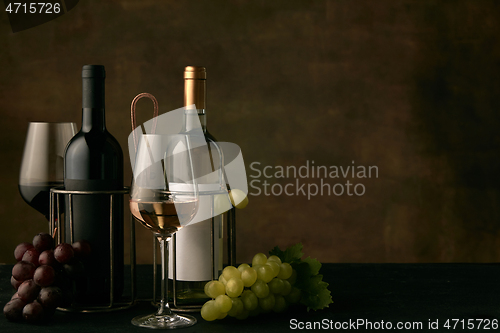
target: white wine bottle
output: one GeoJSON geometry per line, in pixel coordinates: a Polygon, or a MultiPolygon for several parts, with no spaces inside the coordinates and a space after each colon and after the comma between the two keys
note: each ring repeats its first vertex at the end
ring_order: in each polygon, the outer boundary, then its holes
{"type": "MultiPolygon", "coordinates": [[[[169,262],[169,278],[171,283],[174,276],[174,268],[173,264],[175,259],[176,294],[178,305],[202,305],[209,297],[204,294],[204,287],[207,282],[218,277],[222,271],[223,253],[223,215],[218,215],[213,218],[185,227],[176,233],[171,244],[169,262]]],[[[216,139],[208,132],[206,124],[206,68],[198,66],[186,66],[184,73],[185,90],[184,95],[184,106],[186,106],[183,131],[188,133],[197,129],[200,123],[209,149],[192,150],[193,161],[203,176],[198,177],[198,185],[201,197],[205,193],[219,190],[226,185],[221,173],[217,172],[221,167],[220,156],[215,145],[216,139]],[[186,107],[196,104],[196,109],[186,107]]],[[[204,200],[198,210],[213,211],[214,207],[213,196],[211,200],[204,200]]],[[[173,288],[168,289],[173,293],[173,288]]]]}

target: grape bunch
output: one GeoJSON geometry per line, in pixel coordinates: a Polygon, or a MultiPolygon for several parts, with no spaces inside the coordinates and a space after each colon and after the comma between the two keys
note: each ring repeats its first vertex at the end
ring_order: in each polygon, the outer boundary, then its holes
{"type": "Polygon", "coordinates": [[[278,256],[272,255],[268,258],[264,253],[258,253],[253,257],[252,266],[243,263],[237,267],[231,266],[225,267],[218,281],[210,281],[205,286],[205,292],[211,299],[204,304],[201,310],[201,316],[208,321],[224,318],[229,315],[238,319],[245,319],[249,316],[254,316],[260,313],[275,312],[284,312],[290,304],[298,303],[301,297],[301,290],[294,286],[297,274],[290,264],[282,261],[278,256]]]}
{"type": "Polygon", "coordinates": [[[73,291],[73,282],[81,278],[84,270],[81,260],[86,258],[90,253],[90,244],[85,241],[79,241],[73,244],[62,243],[54,247],[54,239],[50,234],[40,233],[33,238],[33,243],[22,243],[17,246],[14,252],[14,256],[17,261],[12,270],[11,283],[16,292],[5,306],[3,310],[6,317],[12,321],[19,321],[24,320],[29,323],[38,323],[50,319],[58,306],[66,306],[71,304],[73,291]]]}

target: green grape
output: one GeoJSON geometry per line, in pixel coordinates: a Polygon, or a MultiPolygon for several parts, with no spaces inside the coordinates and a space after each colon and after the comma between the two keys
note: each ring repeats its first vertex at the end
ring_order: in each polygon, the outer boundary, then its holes
{"type": "Polygon", "coordinates": [[[273,261],[278,263],[279,264],[280,264],[282,263],[281,259],[277,256],[275,255],[270,256],[267,260],[268,262],[273,261]]]}
{"type": "MultiPolygon", "coordinates": [[[[218,279],[205,284],[204,293],[213,299],[202,305],[201,316],[207,321],[211,321],[229,316],[242,320],[263,313],[275,312],[280,313],[286,311],[290,304],[302,303],[310,308],[321,308],[327,306],[328,302],[325,287],[320,285],[322,276],[317,280],[297,283],[297,286],[307,288],[304,290],[312,290],[315,294],[305,294],[302,298],[302,291],[293,285],[297,282],[297,272],[290,263],[282,262],[281,258],[275,255],[267,256],[263,253],[257,253],[252,259],[251,265],[243,263],[238,266],[229,266],[225,267],[218,279]]],[[[298,243],[287,256],[294,262],[294,267],[302,262],[299,258],[293,257],[301,247],[298,243]]],[[[313,260],[306,261],[313,269],[318,263],[313,260]]]]}
{"type": "Polygon", "coordinates": [[[223,277],[225,276],[221,274],[219,277],[218,281],[224,284],[225,287],[227,283],[227,280],[223,277]]]}
{"type": "Polygon", "coordinates": [[[287,280],[282,280],[284,285],[283,289],[280,293],[281,296],[287,296],[290,292],[292,287],[289,281],[287,280]]]}
{"type": "Polygon", "coordinates": [[[208,301],[202,306],[201,313],[202,318],[206,320],[207,321],[212,321],[218,318],[221,314],[215,304],[216,300],[212,300],[208,301]]]}
{"type": "Polygon", "coordinates": [[[275,298],[274,294],[269,294],[267,297],[259,299],[259,303],[260,309],[261,307],[264,312],[268,312],[270,311],[274,308],[275,304],[275,298]]]}
{"type": "Polygon", "coordinates": [[[243,309],[236,317],[237,319],[242,320],[247,319],[249,315],[249,311],[245,309],[243,309]]]}
{"type": "Polygon", "coordinates": [[[290,278],[288,278],[288,280],[292,286],[295,284],[297,278],[297,274],[296,270],[293,269],[290,278]]]}
{"type": "Polygon", "coordinates": [[[264,266],[260,264],[255,264],[257,265],[252,265],[252,268],[256,271],[259,269],[257,268],[264,266]]]}
{"type": "Polygon", "coordinates": [[[269,286],[263,281],[259,279],[257,279],[255,283],[252,285],[251,289],[258,298],[263,298],[268,296],[269,294],[269,286]]]}
{"type": "Polygon", "coordinates": [[[219,311],[223,313],[227,313],[230,309],[231,310],[232,305],[232,301],[230,297],[226,295],[220,295],[216,297],[215,301],[215,305],[219,311]]]}
{"type": "Polygon", "coordinates": [[[270,261],[272,262],[268,262],[264,265],[267,265],[271,267],[273,272],[273,277],[276,277],[280,271],[280,264],[279,264],[276,262],[270,261]]]}
{"type": "Polygon", "coordinates": [[[275,295],[275,304],[273,308],[273,311],[279,313],[283,312],[285,311],[287,307],[287,303],[284,297],[280,295],[275,295]]]}
{"type": "Polygon", "coordinates": [[[242,293],[241,299],[243,303],[245,309],[249,311],[254,310],[258,305],[258,299],[254,292],[251,291],[251,290],[247,290],[242,293]]]}
{"type": "Polygon", "coordinates": [[[267,283],[270,282],[273,278],[273,271],[271,267],[272,266],[266,265],[262,265],[264,266],[260,266],[257,270],[257,277],[267,283]]]}
{"type": "Polygon", "coordinates": [[[229,191],[230,201],[231,199],[231,204],[238,209],[242,209],[246,207],[248,203],[248,196],[241,190],[237,189],[233,189],[229,191]]]}
{"type": "Polygon", "coordinates": [[[237,316],[244,310],[244,306],[243,303],[240,298],[231,298],[232,302],[232,306],[230,311],[228,311],[228,315],[232,317],[236,317],[237,316]]]}
{"type": "Polygon", "coordinates": [[[223,283],[218,281],[212,281],[208,282],[205,288],[205,292],[208,297],[215,298],[220,295],[224,295],[225,293],[225,287],[223,283]]]}
{"type": "Polygon", "coordinates": [[[258,264],[262,265],[266,263],[267,261],[267,256],[263,253],[258,253],[253,257],[252,262],[252,266],[254,266],[258,264]]]}
{"type": "Polygon", "coordinates": [[[222,214],[232,208],[229,196],[226,194],[221,194],[219,195],[215,195],[214,198],[214,210],[215,216],[222,214]]]}
{"type": "Polygon", "coordinates": [[[247,267],[247,268],[243,270],[241,274],[241,278],[243,282],[245,287],[250,287],[254,284],[257,279],[257,273],[254,268],[251,267],[247,267]]]}
{"type": "Polygon", "coordinates": [[[227,282],[226,287],[226,294],[231,297],[237,297],[243,292],[244,286],[242,279],[238,278],[232,278],[227,282]]]}
{"type": "Polygon", "coordinates": [[[245,263],[243,263],[238,266],[238,270],[242,273],[245,269],[250,267],[251,266],[245,263]]]}
{"type": "Polygon", "coordinates": [[[269,285],[269,289],[271,293],[278,294],[282,292],[285,287],[283,280],[278,278],[274,278],[268,285],[269,285]]]}
{"type": "Polygon", "coordinates": [[[300,301],[301,293],[300,289],[297,288],[293,286],[290,292],[286,297],[285,295],[285,300],[292,304],[298,303],[300,301]]]}
{"type": "Polygon", "coordinates": [[[280,265],[280,269],[278,274],[277,275],[278,278],[285,279],[289,279],[292,275],[292,270],[293,272],[291,265],[287,263],[283,263],[280,265]]]}
{"type": "Polygon", "coordinates": [[[225,267],[222,273],[222,274],[226,280],[227,281],[228,281],[232,278],[239,278],[241,277],[241,273],[240,272],[236,267],[232,266],[229,266],[225,267]]]}
{"type": "Polygon", "coordinates": [[[208,288],[212,281],[210,281],[206,283],[204,287],[204,292],[208,297],[208,288]]]}

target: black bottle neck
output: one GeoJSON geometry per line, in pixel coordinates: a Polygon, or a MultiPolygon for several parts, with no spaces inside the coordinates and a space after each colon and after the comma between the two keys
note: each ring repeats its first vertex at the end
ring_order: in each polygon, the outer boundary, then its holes
{"type": "Polygon", "coordinates": [[[82,126],[81,131],[84,132],[97,131],[102,132],[106,131],[105,118],[105,113],[104,108],[82,108],[82,126]]]}
{"type": "Polygon", "coordinates": [[[90,132],[91,130],[103,132],[106,130],[105,119],[105,81],[104,77],[84,77],[82,80],[82,132],[90,132]]]}

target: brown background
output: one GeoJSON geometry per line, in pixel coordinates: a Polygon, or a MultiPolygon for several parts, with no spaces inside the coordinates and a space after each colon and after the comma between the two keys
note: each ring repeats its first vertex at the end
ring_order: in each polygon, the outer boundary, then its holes
{"type": "MultiPolygon", "coordinates": [[[[500,5],[492,1],[155,1],[81,1],[74,9],[53,21],[28,30],[12,34],[5,11],[0,14],[0,143],[0,262],[12,263],[15,244],[31,240],[35,233],[47,230],[43,217],[24,202],[17,191],[17,180],[28,121],[74,121],[80,124],[81,93],[80,74],[82,64],[105,64],[107,72],[107,126],[123,147],[126,157],[126,181],[131,177],[126,142],[130,130],[129,105],[135,94],[146,91],[157,96],[163,112],[182,106],[182,72],[185,65],[205,65],[208,70],[208,126],[219,140],[237,143],[242,149],[247,167],[254,161],[273,166],[304,165],[308,159],[318,165],[377,165],[380,178],[361,181],[366,187],[365,196],[318,196],[308,200],[303,196],[251,196],[248,208],[238,212],[238,261],[248,261],[255,252],[265,252],[275,245],[286,246],[302,241],[306,253],[325,262],[488,262],[500,260],[500,230],[499,135],[500,5]]],[[[139,228],[139,262],[149,262],[149,232],[139,228]]],[[[150,104],[143,102],[139,104],[142,122],[149,118],[150,104]]],[[[268,180],[285,185],[294,179],[268,180]]],[[[318,180],[300,180],[308,184],[318,180]]]]}

